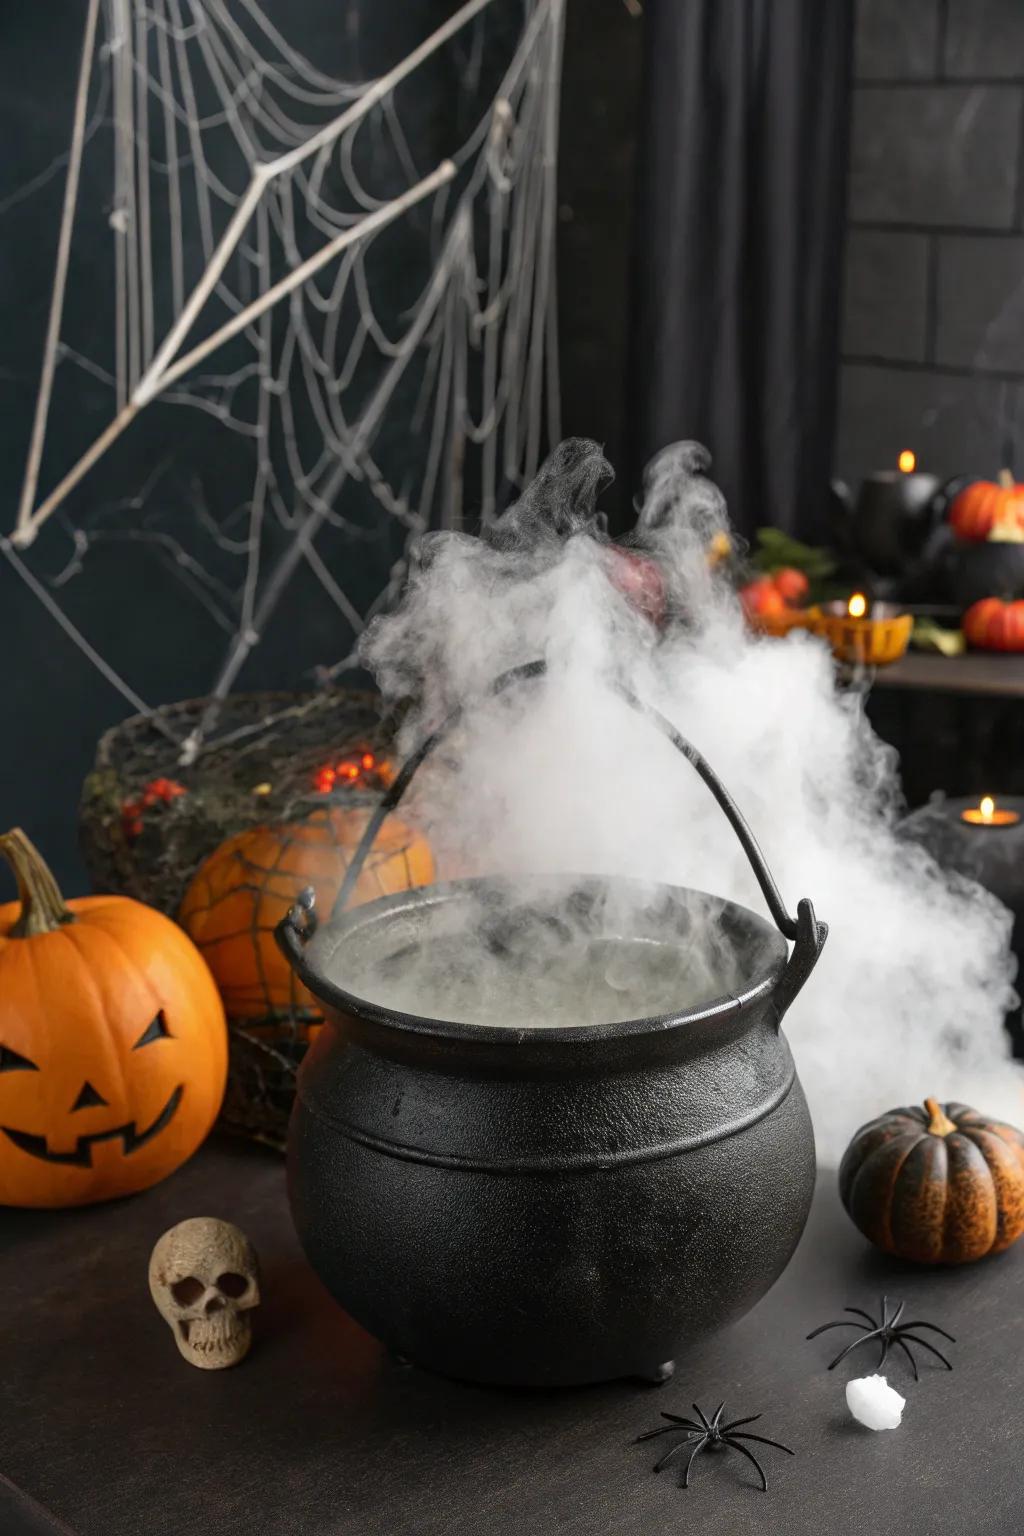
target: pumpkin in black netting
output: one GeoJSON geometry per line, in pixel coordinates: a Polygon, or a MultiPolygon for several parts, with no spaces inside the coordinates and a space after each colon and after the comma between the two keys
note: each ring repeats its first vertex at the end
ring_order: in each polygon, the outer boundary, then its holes
{"type": "MultiPolygon", "coordinates": [[[[229,1015],[235,1019],[320,1018],[318,1005],[296,979],[277,946],[273,931],[305,887],[315,888],[318,911],[329,912],[370,815],[370,809],[325,806],[294,822],[250,828],[224,841],[201,865],[188,887],[177,918],[208,961],[229,1015]]],[[[434,881],[434,862],[429,845],[421,835],[393,816],[385,819],[354,888],[351,906],[434,881]]]]}

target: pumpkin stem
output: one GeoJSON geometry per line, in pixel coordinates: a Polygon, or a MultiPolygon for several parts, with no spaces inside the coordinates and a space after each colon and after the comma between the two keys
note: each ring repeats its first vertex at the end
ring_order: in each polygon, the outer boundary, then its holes
{"type": "Polygon", "coordinates": [[[10,938],[32,937],[54,931],[61,926],[74,921],[74,915],[66,905],[53,874],[31,841],[19,827],[0,836],[0,852],[15,874],[21,906],[20,916],[8,932],[10,938]]]}
{"type": "Polygon", "coordinates": [[[998,472],[998,483],[1003,490],[1010,490],[1014,489],[1015,483],[1013,474],[1009,469],[1004,467],[998,472]]]}
{"type": "Polygon", "coordinates": [[[924,1106],[929,1115],[930,1119],[927,1129],[930,1134],[944,1137],[956,1131],[956,1124],[948,1118],[939,1102],[933,1098],[929,1098],[924,1101],[924,1106]]]}

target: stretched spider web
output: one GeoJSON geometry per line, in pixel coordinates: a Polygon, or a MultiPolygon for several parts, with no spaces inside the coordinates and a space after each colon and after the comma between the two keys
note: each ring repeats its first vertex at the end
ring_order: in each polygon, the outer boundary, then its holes
{"type": "MultiPolygon", "coordinates": [[[[145,700],[64,611],[62,589],[84,578],[100,545],[138,543],[163,562],[224,636],[206,715],[180,747],[186,763],[215,732],[218,712],[299,569],[311,575],[336,612],[342,643],[320,672],[329,679],[354,666],[360,632],[404,580],[412,542],[430,527],[461,527],[465,508],[489,521],[534,473],[545,445],[559,436],[553,257],[557,117],[563,0],[470,0],[380,76],[353,82],[327,74],[292,45],[257,0],[88,0],[53,291],[37,407],[16,523],[0,549],[57,622],[135,708],[150,713],[145,700]],[[105,206],[113,274],[94,300],[102,315],[102,354],[92,324],[81,347],[63,301],[77,279],[74,237],[85,164],[105,148],[113,168],[105,206]],[[167,455],[147,451],[143,482],[114,495],[123,452],[144,414],[166,423],[167,455]],[[76,371],[109,392],[109,413],[101,424],[63,412],[61,434],[52,431],[55,401],[76,371]],[[161,487],[184,463],[193,471],[187,494],[161,487]],[[183,435],[170,418],[182,406],[204,420],[183,435]],[[369,566],[380,577],[369,596],[357,589],[369,566]],[[438,98],[456,103],[447,113],[422,108],[438,98]],[[203,481],[211,463],[216,495],[203,481]]],[[[353,1],[329,11],[336,28],[359,14],[353,1]]]]}

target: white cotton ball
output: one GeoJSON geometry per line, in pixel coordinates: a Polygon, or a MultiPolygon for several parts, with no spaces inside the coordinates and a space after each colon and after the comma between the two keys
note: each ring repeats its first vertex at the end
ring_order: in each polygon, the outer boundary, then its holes
{"type": "Polygon", "coordinates": [[[846,1400],[853,1417],[873,1431],[895,1428],[900,1424],[905,1400],[901,1395],[888,1385],[885,1376],[874,1375],[852,1380],[846,1385],[846,1400]]]}

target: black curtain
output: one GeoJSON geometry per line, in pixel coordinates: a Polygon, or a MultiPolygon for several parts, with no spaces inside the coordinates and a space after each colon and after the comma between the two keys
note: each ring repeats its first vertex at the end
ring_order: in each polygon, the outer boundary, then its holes
{"type": "Polygon", "coordinates": [[[769,522],[810,539],[826,535],[834,423],[852,40],[852,0],[651,0],[646,8],[647,82],[636,264],[632,440],[634,481],[652,453],[677,438],[697,438],[712,449],[713,475],[726,493],[734,520],[743,532],[769,522]]]}

